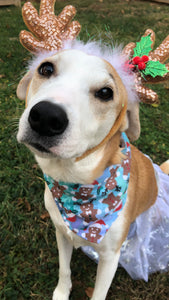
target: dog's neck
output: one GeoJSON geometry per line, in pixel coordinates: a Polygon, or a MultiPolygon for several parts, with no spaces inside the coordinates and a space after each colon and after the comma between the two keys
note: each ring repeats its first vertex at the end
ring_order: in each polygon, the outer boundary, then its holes
{"type": "Polygon", "coordinates": [[[80,161],[76,161],[76,159],[70,159],[54,158],[48,159],[35,156],[38,163],[43,172],[52,177],[55,181],[60,181],[76,183],[87,184],[91,183],[94,179],[100,176],[107,167],[113,164],[117,164],[121,163],[122,157],[120,142],[121,138],[121,133],[117,132],[105,145],[89,155],[80,161]]]}

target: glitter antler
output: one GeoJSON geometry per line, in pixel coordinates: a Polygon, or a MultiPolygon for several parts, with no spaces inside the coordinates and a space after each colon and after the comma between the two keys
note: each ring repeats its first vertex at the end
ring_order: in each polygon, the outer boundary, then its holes
{"type": "Polygon", "coordinates": [[[54,5],[56,0],[41,0],[39,15],[37,11],[34,7],[30,2],[26,2],[23,7],[22,11],[23,17],[25,23],[28,28],[33,34],[24,30],[20,34],[20,41],[25,48],[33,53],[37,53],[45,50],[50,51],[62,49],[64,40],[72,40],[76,38],[80,31],[81,27],[79,22],[75,21],[71,22],[76,13],[76,9],[70,5],[66,6],[58,16],[55,16],[54,9],[54,5]]]}
{"type": "MultiPolygon", "coordinates": [[[[126,45],[123,51],[124,54],[129,57],[130,61],[128,66],[134,71],[135,75],[135,82],[136,90],[138,94],[141,101],[150,104],[154,104],[159,102],[157,94],[153,90],[149,88],[144,86],[145,84],[154,83],[158,83],[169,79],[169,63],[165,65],[161,65],[169,58],[169,36],[167,36],[165,40],[153,51],[152,50],[154,45],[155,39],[155,33],[151,29],[147,29],[143,37],[149,37],[149,46],[143,46],[152,51],[145,50],[149,52],[149,54],[143,56],[149,66],[155,63],[151,62],[156,62],[156,67],[154,64],[154,70],[148,67],[149,71],[146,71],[146,63],[145,66],[145,71],[141,72],[138,67],[138,64],[136,56],[137,51],[135,51],[136,47],[136,43],[130,43],[126,45]],[[137,66],[132,64],[134,59],[137,66]],[[158,67],[157,65],[158,61],[158,67]]],[[[144,50],[142,49],[138,51],[138,52],[144,50]]],[[[141,47],[143,48],[142,44],[141,47]]]]}

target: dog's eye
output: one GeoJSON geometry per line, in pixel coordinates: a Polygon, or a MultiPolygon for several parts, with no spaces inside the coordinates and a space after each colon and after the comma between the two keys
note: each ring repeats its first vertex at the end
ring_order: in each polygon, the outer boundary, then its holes
{"type": "Polygon", "coordinates": [[[100,100],[105,101],[109,101],[113,99],[113,90],[111,88],[105,87],[99,90],[100,91],[95,92],[95,96],[96,98],[100,98],[100,100]]]}
{"type": "Polygon", "coordinates": [[[46,63],[42,63],[40,67],[38,69],[39,74],[41,75],[49,78],[54,72],[54,68],[53,64],[49,62],[44,62],[46,63]]]}

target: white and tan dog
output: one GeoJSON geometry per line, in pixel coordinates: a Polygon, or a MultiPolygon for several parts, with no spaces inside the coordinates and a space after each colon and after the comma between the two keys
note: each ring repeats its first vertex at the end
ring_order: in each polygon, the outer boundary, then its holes
{"type": "MultiPolygon", "coordinates": [[[[38,62],[35,68],[27,73],[18,86],[17,94],[20,99],[27,99],[27,106],[20,120],[19,131],[17,137],[18,141],[25,144],[33,152],[42,171],[56,180],[71,183],[89,184],[101,175],[108,166],[122,163],[124,157],[121,151],[121,132],[125,131],[131,140],[137,139],[140,133],[139,112],[138,102],[128,103],[128,95],[125,87],[120,77],[111,64],[97,56],[93,56],[79,50],[71,49],[61,51],[38,62]]],[[[73,247],[91,245],[99,253],[99,261],[96,282],[92,300],[104,300],[106,296],[118,265],[121,247],[126,238],[131,223],[143,212],[153,205],[157,196],[157,186],[155,174],[151,161],[133,146],[131,146],[131,163],[130,178],[127,196],[127,202],[118,217],[99,244],[92,243],[80,237],[68,228],[64,222],[49,189],[46,184],[45,195],[45,205],[56,228],[56,233],[59,252],[60,269],[59,274],[59,281],[53,295],[53,300],[68,300],[71,288],[71,278],[70,263],[73,247]]],[[[169,162],[162,166],[164,171],[169,172],[169,162]]]]}

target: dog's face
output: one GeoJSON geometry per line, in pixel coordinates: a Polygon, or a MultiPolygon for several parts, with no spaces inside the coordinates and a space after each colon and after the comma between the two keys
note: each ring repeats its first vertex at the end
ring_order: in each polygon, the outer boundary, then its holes
{"type": "MultiPolygon", "coordinates": [[[[74,50],[66,50],[58,53],[42,61],[32,75],[28,74],[22,79],[18,87],[17,93],[19,98],[27,98],[27,106],[20,120],[19,129],[17,137],[19,142],[26,144],[36,155],[43,157],[51,157],[55,156],[63,158],[72,158],[77,157],[82,154],[87,150],[99,144],[109,132],[127,100],[127,94],[120,78],[112,66],[100,58],[88,55],[80,51],[74,50]]],[[[127,129],[128,123],[126,118],[121,121],[121,131],[127,129]]]]}

